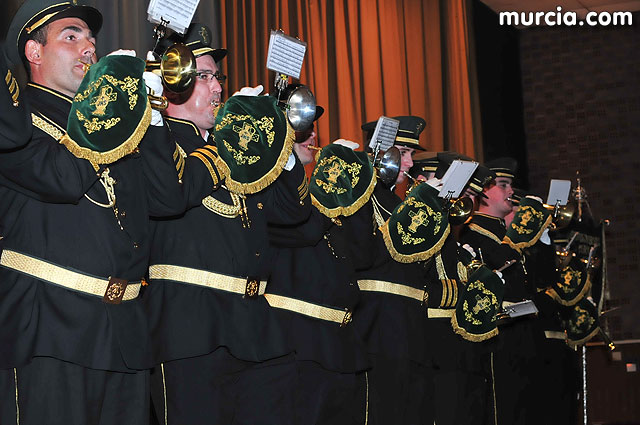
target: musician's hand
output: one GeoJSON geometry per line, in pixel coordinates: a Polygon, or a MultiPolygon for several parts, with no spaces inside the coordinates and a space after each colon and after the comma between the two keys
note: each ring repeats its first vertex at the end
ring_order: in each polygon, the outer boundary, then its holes
{"type": "Polygon", "coordinates": [[[442,180],[435,177],[432,177],[432,178],[426,181],[426,183],[436,189],[440,189],[443,185],[442,180]]]}
{"type": "Polygon", "coordinates": [[[135,50],[131,50],[119,49],[108,54],[107,56],[117,55],[130,56],[134,57],[136,56],[136,52],[135,50]]]}
{"type": "Polygon", "coordinates": [[[526,198],[532,199],[537,201],[541,203],[542,205],[543,201],[542,198],[541,198],[537,196],[531,195],[527,195],[526,198]]]}
{"type": "Polygon", "coordinates": [[[506,281],[504,280],[502,272],[498,271],[499,270],[494,270],[494,273],[499,277],[503,284],[506,284],[506,281]]]}
{"type": "Polygon", "coordinates": [[[542,234],[540,238],[540,242],[546,245],[551,245],[551,240],[549,234],[549,228],[547,227],[542,234]]]}
{"type": "Polygon", "coordinates": [[[237,91],[232,95],[234,96],[238,95],[247,96],[258,96],[264,89],[262,85],[258,85],[258,86],[251,88],[253,87],[244,87],[238,91],[237,91]]]}
{"type": "Polygon", "coordinates": [[[359,148],[359,144],[353,141],[341,138],[334,141],[331,143],[334,144],[341,145],[346,147],[352,150],[357,150],[355,149],[359,148]]]}
{"type": "MultiPolygon", "coordinates": [[[[465,243],[465,244],[461,246],[463,248],[471,254],[474,259],[476,258],[476,254],[474,249],[470,245],[465,243]]],[[[460,245],[459,242],[458,245],[460,245]]]]}
{"type": "MultiPolygon", "coordinates": [[[[158,96],[162,96],[163,90],[162,80],[161,77],[151,72],[145,71],[143,74],[143,78],[147,89],[147,93],[151,95],[158,96]]],[[[163,126],[163,121],[162,116],[160,112],[154,109],[152,109],[151,125],[156,126],[163,126]]]]}

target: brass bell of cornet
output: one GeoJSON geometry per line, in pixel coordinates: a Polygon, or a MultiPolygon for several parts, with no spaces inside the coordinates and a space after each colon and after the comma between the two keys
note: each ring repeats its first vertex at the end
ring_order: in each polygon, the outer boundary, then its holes
{"type": "Polygon", "coordinates": [[[575,211],[575,205],[571,203],[567,203],[566,205],[562,206],[558,205],[558,206],[543,204],[544,208],[548,210],[552,211],[552,222],[550,226],[550,230],[557,230],[565,228],[570,224],[574,215],[575,211]]]}
{"type": "Polygon", "coordinates": [[[369,153],[370,158],[377,172],[377,174],[383,184],[390,187],[396,182],[400,170],[401,162],[401,155],[399,150],[394,145],[385,151],[378,151],[376,158],[373,158],[374,153],[369,153]]]}
{"type": "Polygon", "coordinates": [[[451,204],[449,208],[449,222],[454,225],[463,224],[470,217],[473,212],[473,208],[474,206],[473,202],[470,198],[465,196],[454,200],[450,200],[451,204]]]}
{"type": "MultiPolygon", "coordinates": [[[[154,72],[162,77],[163,86],[172,93],[182,93],[188,91],[192,87],[195,82],[196,72],[196,60],[190,49],[182,43],[173,43],[164,53],[159,61],[146,61],[146,71],[154,72]]],[[[161,110],[166,109],[168,103],[165,97],[148,95],[152,108],[161,110]]]]}

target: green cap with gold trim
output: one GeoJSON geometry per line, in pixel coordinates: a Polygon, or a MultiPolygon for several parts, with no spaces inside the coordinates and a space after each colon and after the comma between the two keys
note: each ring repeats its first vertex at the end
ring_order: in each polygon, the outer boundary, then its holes
{"type": "Polygon", "coordinates": [[[526,197],[521,199],[519,208],[517,210],[511,223],[507,229],[503,242],[507,244],[518,251],[535,244],[552,221],[551,213],[545,208],[542,203],[535,199],[526,197]]]}
{"type": "Polygon", "coordinates": [[[588,293],[591,288],[591,269],[587,267],[578,257],[572,257],[568,264],[559,271],[559,280],[552,285],[546,292],[550,296],[557,302],[566,306],[573,306],[588,293]]]}
{"type": "Polygon", "coordinates": [[[355,151],[347,147],[337,144],[330,144],[322,149],[316,156],[316,165],[312,173],[309,186],[312,202],[322,214],[330,218],[352,215],[360,209],[370,198],[375,188],[376,182],[376,176],[373,166],[365,152],[355,151]]]}
{"type": "Polygon", "coordinates": [[[383,238],[388,251],[394,260],[403,263],[408,263],[427,260],[441,249],[450,231],[447,213],[442,212],[442,201],[438,197],[438,190],[426,183],[422,183],[414,187],[403,202],[396,207],[390,217],[381,227],[383,238]]]}
{"type": "Polygon", "coordinates": [[[61,1],[57,0],[26,0],[14,16],[9,28],[6,39],[7,47],[7,57],[13,66],[20,64],[24,57],[24,50],[26,42],[34,31],[54,21],[64,18],[75,17],[84,20],[95,37],[101,28],[103,19],[101,13],[96,9],[88,5],[82,0],[61,1]]]}
{"type": "Polygon", "coordinates": [[[258,193],[277,179],[291,154],[295,137],[295,133],[281,109],[277,105],[277,99],[272,96],[246,96],[236,95],[229,98],[217,114],[212,136],[218,149],[219,156],[225,162],[229,169],[226,180],[226,187],[233,192],[247,194],[258,193]]]}
{"type": "Polygon", "coordinates": [[[484,341],[498,334],[496,318],[501,305],[504,293],[504,284],[497,274],[482,264],[468,277],[468,283],[460,295],[456,306],[456,310],[451,320],[454,331],[465,339],[474,342],[484,341]]]}
{"type": "MultiPolygon", "coordinates": [[[[426,126],[426,122],[424,119],[417,116],[396,116],[391,118],[399,120],[399,126],[394,145],[397,146],[404,146],[420,150],[426,150],[419,144],[419,136],[426,126]]],[[[367,131],[367,139],[371,139],[378,121],[377,120],[366,123],[361,126],[362,130],[367,131]]]]}
{"type": "Polygon", "coordinates": [[[162,53],[174,43],[179,42],[183,43],[192,51],[193,55],[197,58],[204,55],[208,55],[212,56],[215,62],[218,62],[227,55],[227,50],[222,48],[215,48],[211,47],[212,37],[212,33],[209,27],[201,23],[192,23],[183,36],[175,32],[171,37],[161,39],[156,52],[162,53]]]}
{"type": "Polygon", "coordinates": [[[507,177],[513,179],[515,178],[517,167],[517,162],[515,159],[508,157],[502,157],[486,162],[485,166],[495,173],[496,177],[507,177]]]}
{"type": "Polygon", "coordinates": [[[585,344],[600,332],[599,319],[596,306],[590,298],[584,297],[579,302],[574,305],[568,320],[564,321],[567,334],[567,342],[570,347],[576,347],[585,344]]]}
{"type": "Polygon", "coordinates": [[[420,175],[426,175],[429,173],[435,173],[439,165],[438,154],[437,152],[419,152],[415,153],[412,157],[413,165],[409,171],[410,175],[415,178],[420,175]]]}
{"type": "Polygon", "coordinates": [[[102,58],[87,71],[73,100],[67,124],[67,134],[60,140],[76,157],[86,159],[95,164],[109,164],[131,153],[138,145],[150,124],[151,112],[142,75],[145,69],[145,61],[134,57],[119,55],[113,55],[102,58]]]}

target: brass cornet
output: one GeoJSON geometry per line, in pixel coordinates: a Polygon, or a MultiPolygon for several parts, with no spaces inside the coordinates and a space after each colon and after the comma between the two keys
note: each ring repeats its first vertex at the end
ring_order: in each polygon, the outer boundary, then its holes
{"type": "MultiPolygon", "coordinates": [[[[146,61],[146,71],[153,72],[161,76],[164,88],[174,93],[181,93],[189,90],[195,82],[196,70],[196,60],[190,49],[182,43],[174,43],[165,52],[159,61],[146,61]]],[[[155,109],[159,110],[163,110],[167,108],[168,104],[166,97],[162,96],[148,95],[151,106],[155,109]]]]}
{"type": "Polygon", "coordinates": [[[568,203],[564,206],[556,205],[558,206],[543,204],[544,208],[548,210],[552,211],[552,222],[550,225],[550,230],[555,230],[562,229],[566,227],[571,223],[573,216],[575,212],[575,208],[574,204],[568,203]]]}

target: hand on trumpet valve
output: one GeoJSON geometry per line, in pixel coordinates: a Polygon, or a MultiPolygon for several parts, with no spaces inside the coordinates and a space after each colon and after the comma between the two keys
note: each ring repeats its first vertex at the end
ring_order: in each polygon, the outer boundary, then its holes
{"type": "Polygon", "coordinates": [[[244,87],[234,93],[233,96],[239,95],[244,96],[257,96],[261,94],[264,89],[262,85],[259,85],[255,87],[244,87]]]}

